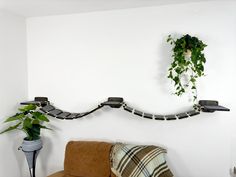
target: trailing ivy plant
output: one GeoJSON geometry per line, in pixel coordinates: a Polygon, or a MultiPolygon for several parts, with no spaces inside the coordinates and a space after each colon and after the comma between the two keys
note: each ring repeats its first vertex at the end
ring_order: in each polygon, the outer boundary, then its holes
{"type": "Polygon", "coordinates": [[[204,49],[207,45],[205,44],[200,40],[196,37],[193,37],[187,34],[177,39],[174,39],[170,34],[168,37],[166,41],[172,45],[173,45],[172,52],[173,50],[173,54],[172,56],[174,60],[173,61],[168,71],[169,71],[168,76],[173,82],[174,80],[175,90],[175,95],[180,96],[184,93],[189,89],[191,89],[192,93],[193,101],[197,101],[197,95],[196,80],[200,77],[204,76],[204,65],[206,61],[203,51],[204,49]]]}
{"type": "Polygon", "coordinates": [[[29,105],[27,105],[18,109],[20,111],[19,112],[15,114],[15,115],[6,119],[4,123],[11,123],[14,125],[9,126],[8,128],[1,132],[0,133],[1,134],[5,133],[10,131],[17,130],[23,131],[26,135],[25,141],[26,140],[30,140],[28,141],[36,140],[40,138],[40,130],[43,129],[51,129],[43,125],[45,121],[46,122],[49,122],[49,120],[44,113],[40,112],[39,111],[37,106],[32,104],[29,105]]]}

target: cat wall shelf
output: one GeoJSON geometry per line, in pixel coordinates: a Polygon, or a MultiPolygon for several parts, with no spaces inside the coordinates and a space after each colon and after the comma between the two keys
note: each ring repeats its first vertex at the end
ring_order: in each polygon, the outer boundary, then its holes
{"type": "Polygon", "coordinates": [[[217,111],[229,111],[231,110],[227,108],[219,105],[218,101],[208,100],[200,100],[197,105],[193,106],[193,109],[182,113],[168,115],[164,115],[152,114],[141,111],[138,110],[130,106],[129,106],[125,103],[123,98],[119,97],[109,97],[106,102],[101,103],[95,108],[89,111],[81,113],[72,113],[64,111],[53,106],[50,102],[47,97],[35,97],[34,101],[22,102],[21,104],[23,105],[34,104],[40,107],[40,110],[49,115],[50,116],[60,119],[68,120],[77,119],[81,118],[90,114],[105,106],[108,106],[112,108],[122,108],[126,111],[130,113],[134,114],[140,117],[148,119],[160,120],[164,121],[165,120],[169,121],[170,120],[175,120],[189,118],[196,115],[200,114],[202,112],[206,112],[211,113],[217,111]]]}

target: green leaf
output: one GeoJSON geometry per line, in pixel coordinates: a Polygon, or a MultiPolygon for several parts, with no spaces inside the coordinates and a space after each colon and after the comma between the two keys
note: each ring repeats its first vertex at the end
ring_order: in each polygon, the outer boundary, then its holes
{"type": "Polygon", "coordinates": [[[196,79],[193,77],[192,76],[190,80],[192,83],[196,82],[196,79]]]}
{"type": "Polygon", "coordinates": [[[174,77],[173,79],[175,83],[176,86],[180,81],[179,77],[175,76],[177,77],[174,77]]]}
{"type": "Polygon", "coordinates": [[[32,128],[32,123],[31,122],[32,120],[28,117],[24,120],[23,125],[23,127],[30,128],[32,128]]]}
{"type": "Polygon", "coordinates": [[[175,70],[177,74],[180,74],[181,72],[181,68],[179,67],[178,66],[175,70]]]}
{"type": "Polygon", "coordinates": [[[34,119],[32,122],[32,124],[40,124],[40,121],[38,119],[34,119]]]}
{"type": "Polygon", "coordinates": [[[33,118],[37,118],[36,119],[42,115],[44,115],[40,112],[32,112],[33,118]]]}
{"type": "Polygon", "coordinates": [[[23,119],[25,115],[22,113],[17,113],[17,114],[11,117],[7,118],[4,122],[5,123],[18,120],[22,120],[22,117],[23,119]]]}
{"type": "Polygon", "coordinates": [[[172,71],[170,71],[168,77],[169,78],[173,78],[173,74],[172,71]]]}
{"type": "Polygon", "coordinates": [[[21,123],[20,121],[19,123],[13,126],[11,126],[5,130],[1,132],[0,133],[1,134],[14,130],[16,130],[19,126],[21,123]]]}
{"type": "Polygon", "coordinates": [[[49,120],[43,113],[39,112],[34,112],[32,113],[33,117],[34,118],[42,121],[49,122],[49,120]]]}
{"type": "Polygon", "coordinates": [[[52,129],[42,125],[40,125],[40,128],[45,129],[52,130],[52,129]]]}
{"type": "Polygon", "coordinates": [[[25,112],[29,111],[34,110],[38,107],[37,106],[32,104],[28,104],[30,105],[27,105],[21,108],[19,108],[20,111],[25,112]]]}
{"type": "Polygon", "coordinates": [[[49,122],[49,120],[46,116],[42,114],[42,115],[37,118],[42,121],[49,122]]]}

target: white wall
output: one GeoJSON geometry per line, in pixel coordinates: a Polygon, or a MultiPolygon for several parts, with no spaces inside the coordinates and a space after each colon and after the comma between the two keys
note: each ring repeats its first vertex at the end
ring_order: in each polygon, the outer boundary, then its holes
{"type": "MultiPolygon", "coordinates": [[[[18,105],[21,101],[27,99],[27,86],[26,45],[26,23],[24,18],[15,15],[4,11],[0,10],[0,101],[0,120],[1,124],[6,117],[9,116],[15,112],[18,105]]],[[[18,133],[9,133],[11,134],[0,135],[0,176],[13,177],[19,177],[19,172],[22,171],[22,161],[24,158],[23,153],[17,150],[22,140],[19,138],[18,133]]],[[[1,126],[1,130],[6,126],[1,126]]]]}
{"type": "Polygon", "coordinates": [[[63,168],[64,149],[67,142],[73,139],[120,141],[162,145],[168,149],[168,162],[176,177],[228,177],[230,168],[236,160],[235,154],[232,148],[236,139],[233,135],[231,127],[236,122],[232,119],[236,116],[235,90],[236,82],[234,77],[236,73],[235,67],[236,63],[235,56],[236,40],[236,2],[208,2],[206,3],[198,3],[109,11],[57,16],[31,18],[27,19],[28,55],[28,64],[29,98],[32,99],[36,96],[46,96],[59,108],[73,112],[83,112],[95,106],[110,96],[121,96],[131,105],[147,112],[166,114],[187,110],[191,105],[187,95],[179,98],[171,94],[171,83],[166,77],[168,67],[171,61],[171,47],[165,42],[168,34],[174,34],[179,35],[188,33],[197,36],[208,44],[205,53],[207,58],[206,69],[206,76],[199,81],[198,85],[199,99],[217,99],[222,104],[232,109],[230,113],[220,112],[209,114],[204,113],[191,119],[169,122],[162,122],[142,119],[126,112],[121,109],[113,109],[105,108],[81,120],[63,121],[52,119],[50,120],[56,131],[44,133],[45,148],[41,152],[37,169],[38,177],[43,177],[55,171],[63,168]]]}

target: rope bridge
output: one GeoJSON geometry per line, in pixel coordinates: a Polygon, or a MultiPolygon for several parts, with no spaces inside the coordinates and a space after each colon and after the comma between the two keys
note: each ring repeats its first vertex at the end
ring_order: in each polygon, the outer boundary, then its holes
{"type": "Polygon", "coordinates": [[[35,97],[34,101],[22,102],[21,104],[23,105],[34,104],[40,107],[40,110],[46,114],[50,116],[54,117],[58,119],[70,120],[77,119],[84,117],[100,109],[105,106],[108,106],[112,108],[123,108],[123,110],[143,118],[157,120],[165,121],[182,119],[189,118],[196,115],[200,114],[202,112],[228,111],[230,111],[231,110],[227,108],[219,105],[218,101],[208,100],[200,100],[198,104],[193,106],[191,110],[181,113],[168,115],[164,115],[152,114],[144,112],[127,105],[124,101],[124,99],[120,97],[109,97],[106,102],[101,103],[96,107],[86,112],[80,113],[73,113],[67,112],[57,108],[50,104],[47,97],[35,97]]]}

